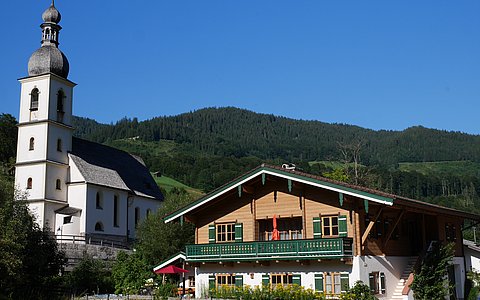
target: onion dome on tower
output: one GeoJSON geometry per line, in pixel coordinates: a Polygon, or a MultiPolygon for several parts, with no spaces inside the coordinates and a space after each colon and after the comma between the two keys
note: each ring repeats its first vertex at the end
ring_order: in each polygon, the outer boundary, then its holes
{"type": "Polygon", "coordinates": [[[63,28],[58,24],[61,19],[61,15],[54,5],[54,0],[51,5],[42,15],[44,23],[41,24],[42,32],[42,36],[41,47],[33,53],[28,62],[28,70],[29,76],[33,76],[52,73],[66,79],[69,72],[69,64],[66,57],[58,48],[58,44],[59,31],[63,28]]]}

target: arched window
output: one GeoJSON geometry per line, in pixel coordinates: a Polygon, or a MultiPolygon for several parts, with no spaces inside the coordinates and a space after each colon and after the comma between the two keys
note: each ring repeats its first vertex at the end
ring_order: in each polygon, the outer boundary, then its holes
{"type": "Polygon", "coordinates": [[[30,138],[29,147],[29,151],[33,151],[34,149],[34,138],[32,137],[30,138]]]}
{"type": "Polygon", "coordinates": [[[31,92],[31,98],[30,109],[31,111],[38,110],[39,94],[39,90],[36,88],[34,88],[31,92]]]}
{"type": "Polygon", "coordinates": [[[147,209],[146,212],[146,217],[148,218],[151,214],[151,209],[147,209]]]}
{"type": "Polygon", "coordinates": [[[97,222],[95,225],[95,231],[102,231],[102,232],[104,231],[104,227],[102,222],[97,222]]]}
{"type": "Polygon", "coordinates": [[[33,182],[32,178],[28,178],[27,183],[27,189],[32,189],[33,182]]]}
{"type": "Polygon", "coordinates": [[[100,192],[97,192],[96,195],[96,208],[99,209],[103,209],[103,201],[102,196],[100,192]]]}
{"type": "Polygon", "coordinates": [[[62,141],[61,139],[57,139],[57,150],[58,152],[62,152],[62,141]]]}
{"type": "Polygon", "coordinates": [[[137,207],[135,209],[135,216],[134,214],[135,220],[134,218],[135,222],[135,227],[137,227],[139,223],[140,219],[140,209],[141,208],[137,207]]]}
{"type": "Polygon", "coordinates": [[[114,195],[114,200],[113,221],[114,227],[119,227],[119,207],[120,209],[119,199],[117,195],[114,195]]]}
{"type": "Polygon", "coordinates": [[[58,179],[56,181],[56,188],[57,190],[61,190],[61,181],[62,180],[58,179]]]}
{"type": "Polygon", "coordinates": [[[63,90],[60,89],[58,92],[57,97],[57,112],[59,112],[63,113],[64,111],[64,101],[65,95],[63,91],[63,90]]]}

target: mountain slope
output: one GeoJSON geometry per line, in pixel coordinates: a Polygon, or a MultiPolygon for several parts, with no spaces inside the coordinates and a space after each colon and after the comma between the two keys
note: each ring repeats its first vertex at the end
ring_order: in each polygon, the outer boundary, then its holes
{"type": "Polygon", "coordinates": [[[363,164],[393,165],[402,162],[448,161],[468,160],[480,162],[480,136],[424,128],[419,126],[409,128],[403,131],[376,131],[346,124],[330,124],[317,121],[296,120],[272,115],[260,114],[237,108],[229,107],[225,108],[208,108],[169,117],[159,117],[141,122],[137,120],[122,119],[114,125],[98,124],[98,128],[92,130],[92,120],[76,118],[74,125],[77,129],[76,134],[100,142],[138,136],[144,141],[172,140],[179,144],[183,144],[210,155],[242,157],[254,156],[263,159],[274,159],[279,158],[289,161],[299,161],[330,160],[339,156],[339,144],[347,145],[362,142],[361,152],[363,164]]]}

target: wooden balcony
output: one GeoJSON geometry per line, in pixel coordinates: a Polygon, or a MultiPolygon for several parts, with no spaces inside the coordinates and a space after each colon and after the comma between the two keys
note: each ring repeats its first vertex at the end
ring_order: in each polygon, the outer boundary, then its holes
{"type": "Polygon", "coordinates": [[[251,242],[189,245],[186,246],[186,260],[192,262],[204,262],[243,261],[278,260],[298,260],[321,259],[332,259],[351,258],[353,254],[352,249],[352,238],[321,238],[319,239],[267,241],[251,242]]]}

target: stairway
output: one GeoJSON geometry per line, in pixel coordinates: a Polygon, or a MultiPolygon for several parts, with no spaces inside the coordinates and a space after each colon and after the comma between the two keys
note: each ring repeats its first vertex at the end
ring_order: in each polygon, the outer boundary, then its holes
{"type": "Polygon", "coordinates": [[[418,257],[414,256],[416,257],[410,257],[402,273],[392,296],[389,300],[398,300],[403,299],[401,300],[407,299],[407,295],[402,295],[402,292],[405,286],[405,284],[409,276],[412,272],[418,258],[418,257]]]}

